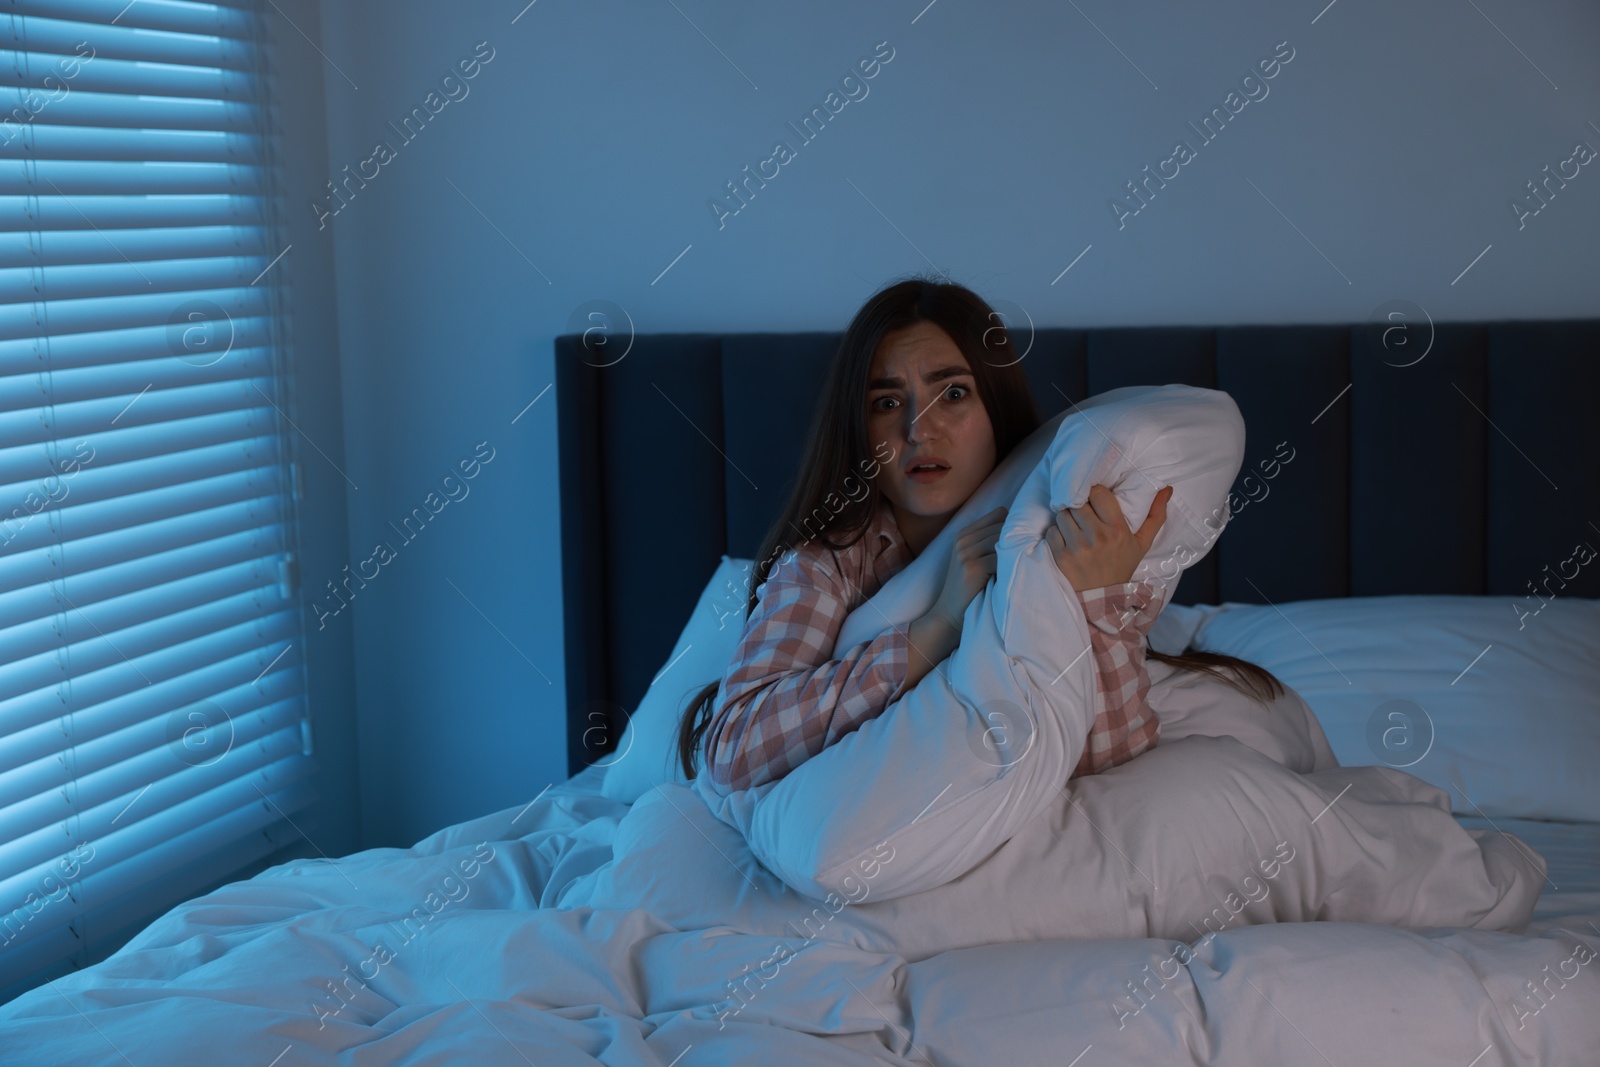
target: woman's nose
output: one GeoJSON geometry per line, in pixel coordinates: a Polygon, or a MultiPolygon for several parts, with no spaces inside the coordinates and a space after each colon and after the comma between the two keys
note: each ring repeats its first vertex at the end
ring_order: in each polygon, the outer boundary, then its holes
{"type": "Polygon", "coordinates": [[[905,434],[908,443],[916,444],[926,441],[932,434],[935,428],[932,421],[936,418],[933,409],[937,405],[933,405],[916,410],[910,410],[908,405],[908,416],[905,434]]]}

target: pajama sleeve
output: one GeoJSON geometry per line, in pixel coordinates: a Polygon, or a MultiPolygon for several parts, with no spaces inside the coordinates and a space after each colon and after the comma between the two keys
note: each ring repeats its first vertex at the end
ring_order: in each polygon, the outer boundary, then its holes
{"type": "Polygon", "coordinates": [[[1079,592],[1079,597],[1090,628],[1091,647],[1097,673],[1096,718],[1079,761],[1071,777],[1097,773],[1126,762],[1157,743],[1160,722],[1145,700],[1151,684],[1145,664],[1146,636],[1160,609],[1149,581],[1128,582],[1079,592]]]}
{"type": "Polygon", "coordinates": [[[908,673],[909,636],[905,627],[890,627],[870,641],[849,648],[837,660],[827,658],[850,607],[843,579],[821,558],[801,552],[769,573],[716,696],[715,711],[706,736],[706,772],[712,785],[723,795],[780,779],[796,767],[900,698],[908,673]]]}

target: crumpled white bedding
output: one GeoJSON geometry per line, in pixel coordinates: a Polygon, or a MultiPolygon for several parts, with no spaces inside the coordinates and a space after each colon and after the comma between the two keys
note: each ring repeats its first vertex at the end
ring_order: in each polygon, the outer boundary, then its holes
{"type": "MultiPolygon", "coordinates": [[[[1109,773],[1066,781],[1085,732],[1088,676],[1066,674],[1057,720],[1030,705],[1040,736],[1007,739],[1008,767],[1031,776],[1027,789],[975,767],[968,798],[999,781],[988,802],[934,810],[968,819],[972,839],[851,837],[851,819],[882,823],[884,812],[841,780],[829,821],[851,862],[807,897],[691,786],[664,783],[631,806],[600,796],[598,767],[511,809],[450,827],[406,850],[374,849],[337,860],[294,861],[173,908],[106,961],[0,1005],[0,1064],[660,1064],[1250,1064],[1403,1063],[1420,1067],[1516,1062],[1592,1065],[1600,1040],[1600,985],[1593,962],[1600,931],[1579,908],[1525,936],[1543,889],[1557,886],[1545,858],[1503,827],[1461,825],[1442,790],[1390,767],[1339,767],[1311,710],[1292,690],[1263,708],[1209,677],[1152,665],[1149,701],[1163,722],[1159,745],[1109,773]]],[[[1204,412],[1236,417],[1206,391],[1164,387],[1193,440],[1163,435],[1148,451],[1119,429],[1109,393],[1095,414],[1116,447],[1069,478],[1032,488],[1033,517],[1121,467],[1184,474],[1170,538],[1186,539],[1205,496],[1227,489],[1238,459],[1204,412]]],[[[914,692],[957,686],[969,696],[1043,689],[1058,669],[1047,633],[1026,623],[1028,604],[1059,629],[1065,587],[1019,580],[1038,544],[1021,524],[1002,535],[1006,596],[975,600],[967,624],[1026,663],[968,654],[914,692]]],[[[932,730],[871,756],[889,761],[870,784],[884,807],[906,804],[885,788],[921,786],[937,801],[944,770],[992,755],[971,745],[983,731],[932,730]]],[[[829,754],[790,776],[813,791],[829,754]]],[[[1065,619],[1081,647],[1082,617],[1065,619]]]]}
{"type": "MultiPolygon", "coordinates": [[[[376,849],[335,860],[294,861],[175,908],[108,960],[0,1006],[0,1062],[8,1064],[558,1064],[997,1064],[1080,1064],[1399,1063],[1456,1067],[1487,1063],[1591,1064],[1600,1040],[1600,995],[1589,928],[1575,916],[1532,937],[1484,929],[1421,929],[1348,922],[1242,924],[1193,915],[1206,931],[1186,937],[1065,937],[978,945],[922,955],[945,935],[923,931],[909,958],[882,943],[890,911],[919,906],[903,897],[876,914],[870,890],[855,903],[804,899],[758,865],[739,837],[680,786],[665,786],[631,808],[600,796],[593,770],[533,801],[445,829],[408,850],[376,849]]],[[[966,900],[978,924],[998,929],[1010,899],[966,900]]],[[[1193,742],[1238,755],[1241,744],[1189,737],[1166,749],[1179,755],[1193,742]]],[[[1279,860],[1268,908],[1305,853],[1279,860]]],[[[1214,904],[1239,873],[1219,869],[1214,904]]],[[[1140,767],[1161,747],[1101,778],[1140,767]]],[[[1160,881],[1155,858],[1130,851],[1160,881]]]]}

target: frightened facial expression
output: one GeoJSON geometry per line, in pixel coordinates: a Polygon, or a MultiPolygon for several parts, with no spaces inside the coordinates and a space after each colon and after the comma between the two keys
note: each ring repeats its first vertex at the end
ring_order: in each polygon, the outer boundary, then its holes
{"type": "Polygon", "coordinates": [[[902,527],[918,523],[935,531],[970,497],[996,465],[996,447],[991,421],[976,390],[974,375],[959,348],[941,328],[923,321],[886,337],[874,357],[868,377],[866,425],[869,442],[879,456],[885,453],[884,442],[893,449],[893,459],[886,463],[878,479],[882,492],[892,504],[902,527]],[[925,461],[939,465],[938,472],[920,473],[909,469],[925,461]]]}

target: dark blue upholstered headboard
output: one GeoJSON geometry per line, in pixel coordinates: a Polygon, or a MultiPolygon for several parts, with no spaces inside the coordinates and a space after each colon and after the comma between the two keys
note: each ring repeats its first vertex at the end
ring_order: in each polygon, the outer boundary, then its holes
{"type": "MultiPolygon", "coordinates": [[[[1040,329],[1023,358],[1043,418],[1112,387],[1175,382],[1225,390],[1238,403],[1248,428],[1245,461],[1235,488],[1235,516],[1211,552],[1185,573],[1173,597],[1177,603],[1278,602],[1313,598],[1433,593],[1526,597],[1583,540],[1600,544],[1600,320],[1486,322],[1412,326],[1404,344],[1382,345],[1377,327],[1328,325],[1040,329]]],[[[841,333],[641,334],[618,360],[616,338],[603,357],[585,352],[576,333],[555,339],[570,770],[574,773],[616,746],[623,710],[634,708],[663,662],[721,555],[752,558],[787,497],[823,378],[841,333]]],[[[1560,589],[1561,595],[1600,596],[1600,568],[1590,567],[1560,589]]]]}

